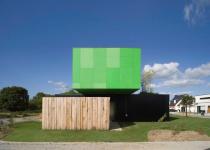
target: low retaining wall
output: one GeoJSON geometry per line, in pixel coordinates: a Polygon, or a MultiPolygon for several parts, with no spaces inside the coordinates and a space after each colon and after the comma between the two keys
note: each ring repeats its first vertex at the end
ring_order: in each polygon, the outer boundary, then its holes
{"type": "Polygon", "coordinates": [[[108,130],[110,121],[109,122],[110,112],[110,98],[108,97],[43,97],[42,108],[42,129],[60,129],[81,130],[89,130],[93,129],[102,130],[108,130]]]}

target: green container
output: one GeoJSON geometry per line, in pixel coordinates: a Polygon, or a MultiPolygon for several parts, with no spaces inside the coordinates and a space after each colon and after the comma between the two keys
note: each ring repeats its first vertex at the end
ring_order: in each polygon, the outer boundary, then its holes
{"type": "Polygon", "coordinates": [[[119,93],[117,94],[126,93],[131,93],[139,89],[140,89],[141,78],[140,74],[141,52],[141,48],[73,48],[73,73],[72,88],[82,93],[90,93],[88,94],[97,93],[103,94],[112,93],[119,93]]]}

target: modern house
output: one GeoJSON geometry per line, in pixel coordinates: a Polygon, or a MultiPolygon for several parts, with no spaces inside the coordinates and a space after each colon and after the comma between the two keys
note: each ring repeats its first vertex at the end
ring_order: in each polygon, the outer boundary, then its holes
{"type": "MultiPolygon", "coordinates": [[[[169,105],[169,109],[171,112],[175,112],[173,111],[178,112],[186,112],[186,109],[184,105],[182,105],[182,99],[183,95],[175,95],[173,99],[171,101],[170,99],[169,105]]],[[[188,106],[187,107],[187,112],[189,112],[194,113],[195,111],[195,104],[193,103],[192,105],[188,106]]]]}
{"type": "Polygon", "coordinates": [[[195,110],[197,113],[201,113],[202,110],[203,112],[204,110],[205,114],[209,114],[210,116],[210,94],[206,95],[203,95],[195,96],[195,110]]]}
{"type": "Polygon", "coordinates": [[[169,95],[165,95],[146,93],[142,93],[135,95],[131,94],[141,88],[141,48],[73,48],[72,53],[72,88],[80,93],[82,95],[57,95],[53,97],[43,97],[42,118],[42,129],[59,129],[82,130],[89,130],[93,129],[102,130],[108,130],[110,121],[156,121],[163,116],[169,117],[169,109],[168,105],[169,95]]]}
{"type": "MultiPolygon", "coordinates": [[[[208,115],[210,115],[210,94],[206,94],[208,95],[203,95],[195,96],[195,101],[192,105],[188,106],[187,111],[193,113],[199,113],[203,112],[208,115]]],[[[185,106],[183,106],[181,102],[182,102],[182,95],[175,95],[173,99],[171,101],[170,99],[169,105],[169,109],[172,113],[173,111],[180,112],[185,112],[185,106]]]]}
{"type": "Polygon", "coordinates": [[[185,107],[184,109],[181,105],[182,99],[182,95],[175,95],[173,99],[171,101],[170,99],[169,106],[169,110],[173,112],[174,111],[180,112],[184,111],[185,107]]]}

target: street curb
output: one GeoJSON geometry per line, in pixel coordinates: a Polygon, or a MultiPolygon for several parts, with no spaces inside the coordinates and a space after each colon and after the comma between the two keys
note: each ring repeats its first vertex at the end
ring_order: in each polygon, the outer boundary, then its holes
{"type": "Polygon", "coordinates": [[[190,143],[188,144],[192,143],[196,143],[194,142],[201,143],[210,143],[210,141],[168,141],[152,142],[22,142],[8,141],[4,141],[0,140],[0,145],[1,143],[6,144],[127,144],[125,143],[134,144],[145,144],[160,143],[158,144],[165,143],[190,143]]]}

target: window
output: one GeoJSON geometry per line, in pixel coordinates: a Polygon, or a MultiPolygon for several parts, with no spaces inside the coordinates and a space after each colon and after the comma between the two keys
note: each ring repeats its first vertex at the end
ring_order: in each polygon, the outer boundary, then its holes
{"type": "Polygon", "coordinates": [[[200,98],[200,100],[210,99],[210,97],[202,97],[204,98],[200,98]]]}

